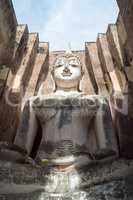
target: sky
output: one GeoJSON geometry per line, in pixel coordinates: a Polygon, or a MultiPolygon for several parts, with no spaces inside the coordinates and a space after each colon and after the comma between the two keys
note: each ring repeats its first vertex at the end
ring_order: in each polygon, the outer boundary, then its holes
{"type": "Polygon", "coordinates": [[[68,46],[71,46],[72,50],[77,50],[84,49],[84,43],[87,41],[95,41],[98,33],[106,32],[108,24],[115,23],[118,15],[118,9],[117,5],[116,0],[21,0],[23,1],[16,0],[12,0],[16,13],[17,18],[19,24],[28,24],[29,30],[31,32],[38,32],[39,34],[40,41],[50,42],[50,50],[64,50],[68,49],[68,46]]]}

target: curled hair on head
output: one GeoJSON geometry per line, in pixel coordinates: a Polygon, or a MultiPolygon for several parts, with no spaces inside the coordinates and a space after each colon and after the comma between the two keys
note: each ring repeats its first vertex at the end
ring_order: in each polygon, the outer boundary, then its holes
{"type": "Polygon", "coordinates": [[[76,55],[71,52],[72,53],[64,53],[58,56],[56,57],[58,58],[56,58],[51,70],[52,75],[53,75],[54,69],[55,69],[57,65],[56,64],[58,60],[64,58],[65,59],[69,58],[68,59],[72,57],[73,57],[77,59],[80,67],[81,67],[81,71],[82,75],[84,74],[83,67],[79,56],[76,55]]]}

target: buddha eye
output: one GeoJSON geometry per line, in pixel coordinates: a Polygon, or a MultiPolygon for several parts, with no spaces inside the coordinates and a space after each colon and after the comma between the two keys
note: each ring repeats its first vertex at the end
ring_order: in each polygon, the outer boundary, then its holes
{"type": "Polygon", "coordinates": [[[70,65],[73,67],[78,67],[78,65],[74,64],[70,65]]]}
{"type": "Polygon", "coordinates": [[[58,64],[60,65],[56,65],[56,68],[59,68],[63,66],[64,65],[58,64]]]}

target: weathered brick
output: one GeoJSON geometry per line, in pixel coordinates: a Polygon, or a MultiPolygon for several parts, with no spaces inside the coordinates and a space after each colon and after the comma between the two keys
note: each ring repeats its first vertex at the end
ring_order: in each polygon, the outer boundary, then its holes
{"type": "Polygon", "coordinates": [[[107,93],[107,89],[105,83],[103,72],[101,66],[100,60],[99,59],[97,47],[96,43],[86,43],[86,65],[88,68],[89,72],[91,76],[91,79],[94,86],[93,87],[95,88],[95,92],[102,95],[106,96],[108,92],[107,93]]]}
{"type": "Polygon", "coordinates": [[[17,22],[15,13],[13,8],[12,1],[10,0],[1,0],[0,3],[0,65],[9,65],[11,61],[14,47],[15,34],[16,30],[17,22]]]}
{"type": "Polygon", "coordinates": [[[119,81],[116,74],[115,68],[112,57],[111,53],[109,49],[109,45],[108,43],[106,34],[99,34],[98,36],[97,43],[98,51],[101,64],[103,68],[104,73],[107,74],[107,75],[111,81],[111,83],[109,82],[109,80],[107,84],[110,86],[108,86],[110,89],[111,90],[117,91],[121,91],[121,89],[119,81]],[[111,87],[110,84],[111,84],[112,85],[112,89],[110,87],[111,87]]]}

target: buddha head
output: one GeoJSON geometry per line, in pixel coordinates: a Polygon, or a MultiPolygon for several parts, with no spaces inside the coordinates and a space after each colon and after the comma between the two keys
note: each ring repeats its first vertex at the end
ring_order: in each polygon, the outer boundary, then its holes
{"type": "Polygon", "coordinates": [[[79,57],[74,55],[75,54],[70,53],[66,53],[61,56],[57,57],[57,58],[54,64],[52,72],[53,80],[54,78],[56,89],[54,90],[61,90],[59,89],[66,91],[70,91],[75,90],[79,91],[79,85],[81,80],[83,76],[82,63],[81,65],[80,59],[79,57]]]}

